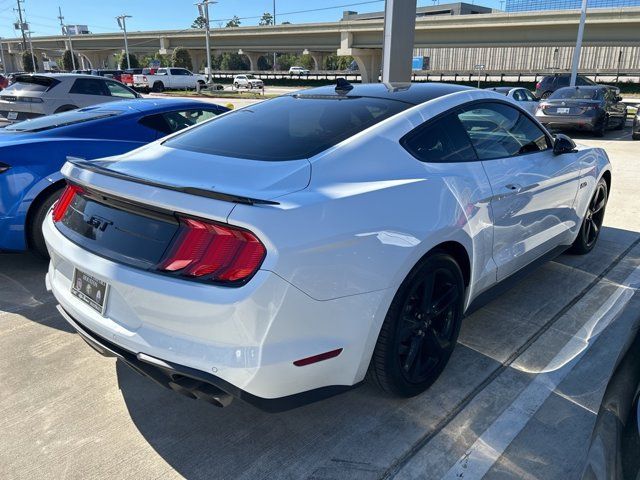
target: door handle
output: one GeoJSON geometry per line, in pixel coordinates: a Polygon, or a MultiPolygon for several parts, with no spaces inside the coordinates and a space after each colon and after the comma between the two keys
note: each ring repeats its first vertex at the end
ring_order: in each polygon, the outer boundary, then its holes
{"type": "Polygon", "coordinates": [[[504,186],[509,190],[514,191],[512,192],[517,193],[521,191],[522,187],[520,184],[508,184],[504,186]]]}

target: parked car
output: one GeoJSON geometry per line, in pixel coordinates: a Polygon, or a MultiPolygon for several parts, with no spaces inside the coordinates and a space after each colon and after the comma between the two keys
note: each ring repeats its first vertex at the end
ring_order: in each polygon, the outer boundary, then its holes
{"type": "Polygon", "coordinates": [[[241,75],[236,75],[233,80],[233,85],[235,89],[245,88],[249,89],[253,89],[255,88],[260,89],[264,88],[264,84],[262,80],[258,78],[251,74],[243,74],[241,75]]]}
{"type": "Polygon", "coordinates": [[[183,68],[171,68],[159,68],[155,73],[141,74],[134,75],[133,79],[135,88],[141,89],[147,91],[151,90],[155,92],[161,92],[167,89],[195,89],[199,83],[202,88],[207,84],[205,75],[195,74],[188,70],[183,68]]]}
{"type": "Polygon", "coordinates": [[[15,80],[18,75],[22,75],[29,74],[29,72],[23,72],[19,71],[21,72],[11,72],[6,75],[7,76],[9,85],[10,85],[15,82],[15,80]]]}
{"type": "Polygon", "coordinates": [[[67,111],[82,107],[125,99],[140,98],[139,94],[121,83],[107,78],[93,76],[70,74],[30,74],[17,76],[15,82],[1,92],[0,97],[0,121],[15,122],[67,111]]]}
{"type": "Polygon", "coordinates": [[[455,85],[428,83],[392,88],[382,84],[351,85],[341,78],[336,85],[299,91],[240,109],[125,155],[92,162],[70,161],[61,169],[69,185],[44,224],[44,235],[52,260],[46,280],[66,319],[98,352],[117,357],[155,381],[188,396],[224,406],[234,397],[270,411],[287,409],[341,392],[359,384],[367,374],[385,390],[406,398],[421,393],[439,377],[453,351],[464,314],[473,311],[524,272],[570,247],[577,254],[589,253],[597,242],[611,183],[610,163],[602,148],[577,147],[566,135],[554,137],[520,107],[498,93],[455,85]]]}
{"type": "Polygon", "coordinates": [[[565,87],[558,90],[545,100],[541,102],[535,115],[541,123],[547,127],[558,130],[585,130],[593,132],[597,136],[602,137],[607,129],[613,128],[619,130],[623,129],[626,123],[627,109],[620,96],[613,90],[605,86],[586,86],[582,87],[565,87]]]}
{"type": "Polygon", "coordinates": [[[39,255],[47,255],[42,235],[41,224],[46,213],[59,196],[64,184],[60,169],[68,157],[90,159],[124,153],[171,133],[211,118],[228,110],[224,107],[192,100],[169,99],[161,101],[149,99],[135,99],[94,106],[13,124],[0,131],[0,250],[21,251],[30,246],[39,255]]]}
{"type": "Polygon", "coordinates": [[[310,70],[303,67],[297,66],[291,66],[289,70],[289,74],[296,75],[306,75],[310,73],[310,70]]]}
{"type": "Polygon", "coordinates": [[[640,422],[640,336],[634,328],[635,336],[621,356],[614,371],[609,380],[598,412],[587,455],[587,459],[582,478],[584,480],[636,479],[640,478],[640,422]]]}
{"type": "Polygon", "coordinates": [[[491,87],[487,89],[504,95],[516,102],[523,108],[533,115],[536,111],[539,103],[539,101],[530,91],[525,88],[519,87],[512,87],[507,86],[503,87],[491,87]]]}
{"type": "Polygon", "coordinates": [[[632,131],[632,139],[635,140],[640,140],[640,108],[637,110],[633,120],[632,131]]]}
{"type": "MultiPolygon", "coordinates": [[[[554,92],[560,88],[570,86],[570,82],[571,74],[554,74],[544,76],[536,85],[535,96],[541,99],[545,99],[551,95],[554,92]]],[[[579,75],[576,78],[576,86],[596,86],[598,84],[587,77],[579,75]]]]}

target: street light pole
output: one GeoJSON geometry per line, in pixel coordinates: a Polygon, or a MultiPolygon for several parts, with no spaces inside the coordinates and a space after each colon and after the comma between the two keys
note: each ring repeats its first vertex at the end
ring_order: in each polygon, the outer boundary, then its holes
{"type": "Polygon", "coordinates": [[[61,8],[59,6],[59,17],[62,31],[63,35],[66,35],[68,40],[69,48],[71,55],[72,64],[73,70],[76,70],[76,66],[73,49],[71,37],[70,35],[68,26],[64,24],[64,17],[63,17],[61,12],[61,8]]]}
{"type": "Polygon", "coordinates": [[[575,86],[576,84],[578,68],[580,60],[580,54],[582,43],[585,23],[586,19],[587,5],[587,0],[582,0],[581,13],[580,20],[577,37],[576,45],[572,61],[572,71],[570,81],[570,86],[575,86]]]}
{"type": "Polygon", "coordinates": [[[128,46],[126,27],[126,19],[132,17],[129,15],[123,14],[115,18],[118,22],[119,27],[123,30],[124,34],[125,52],[127,63],[127,68],[131,70],[128,46]]]}
{"type": "Polygon", "coordinates": [[[33,73],[37,73],[37,67],[36,60],[34,55],[32,41],[31,34],[31,30],[28,30],[28,39],[30,51],[32,62],[32,67],[33,73]]]}
{"type": "MultiPolygon", "coordinates": [[[[276,22],[276,0],[273,0],[273,25],[275,28],[276,22]]],[[[276,69],[276,53],[274,50],[273,55],[273,70],[275,73],[276,69]]]]}
{"type": "Polygon", "coordinates": [[[207,84],[212,84],[212,71],[210,49],[210,25],[209,8],[209,4],[214,4],[218,2],[211,0],[204,0],[200,3],[196,4],[198,8],[200,16],[205,19],[205,32],[206,36],[205,39],[206,47],[207,69],[207,84]]]}

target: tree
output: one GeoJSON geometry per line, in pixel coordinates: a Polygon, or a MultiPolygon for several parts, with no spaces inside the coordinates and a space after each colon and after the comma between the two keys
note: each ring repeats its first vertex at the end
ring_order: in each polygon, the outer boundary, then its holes
{"type": "MultiPolygon", "coordinates": [[[[72,59],[72,55],[70,50],[65,50],[62,57],[62,62],[63,70],[67,71],[71,71],[74,69],[74,65],[72,59]]],[[[73,58],[75,62],[75,68],[79,69],[81,65],[78,58],[74,53],[73,58]]]]}
{"type": "Polygon", "coordinates": [[[245,56],[241,55],[237,53],[225,52],[222,56],[220,64],[220,70],[229,70],[233,71],[242,70],[249,70],[250,66],[248,61],[245,56]]]}
{"type": "Polygon", "coordinates": [[[22,59],[23,70],[27,72],[34,72],[38,70],[38,64],[37,57],[34,53],[33,57],[30,52],[31,51],[27,50],[22,53],[22,59]],[[34,64],[35,61],[35,66],[34,64]]]}
{"type": "Polygon", "coordinates": [[[232,27],[239,27],[241,23],[241,22],[238,16],[233,16],[233,18],[229,20],[226,24],[226,26],[227,28],[232,27]]]}
{"type": "Polygon", "coordinates": [[[167,67],[171,66],[171,58],[167,55],[163,55],[157,52],[153,55],[147,55],[143,56],[139,62],[140,66],[145,67],[150,67],[153,61],[160,61],[160,67],[167,67]]]}
{"type": "Polygon", "coordinates": [[[280,24],[282,25],[289,25],[292,23],[289,21],[285,21],[280,24]]]}
{"type": "MultiPolygon", "coordinates": [[[[126,54],[122,52],[117,58],[117,64],[119,69],[124,69],[129,68],[127,65],[126,54]]],[[[130,68],[140,68],[140,62],[135,54],[129,53],[129,60],[130,68]]]]}
{"type": "Polygon", "coordinates": [[[193,22],[191,26],[191,28],[198,29],[202,29],[206,28],[206,20],[203,16],[199,15],[193,22]]]}
{"type": "Polygon", "coordinates": [[[273,17],[271,13],[267,12],[264,12],[259,22],[259,26],[264,26],[273,25],[273,17]]]}
{"type": "Polygon", "coordinates": [[[353,57],[349,56],[340,56],[333,54],[335,55],[330,55],[325,58],[324,65],[325,70],[333,70],[344,71],[350,66],[353,61],[353,57]]]}
{"type": "Polygon", "coordinates": [[[182,47],[178,47],[174,49],[172,56],[171,61],[172,66],[181,68],[185,68],[189,70],[193,70],[192,61],[190,54],[186,48],[182,47]]]}
{"type": "Polygon", "coordinates": [[[270,55],[266,55],[268,56],[262,56],[258,58],[258,60],[257,64],[258,70],[271,70],[272,68],[272,59],[270,55]]]}

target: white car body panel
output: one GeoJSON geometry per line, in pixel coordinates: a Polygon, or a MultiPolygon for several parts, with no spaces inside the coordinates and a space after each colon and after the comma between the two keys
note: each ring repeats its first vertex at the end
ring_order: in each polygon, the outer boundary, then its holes
{"type": "Polygon", "coordinates": [[[177,185],[212,187],[219,191],[279,202],[274,205],[235,204],[127,181],[66,164],[62,172],[67,178],[102,192],[155,207],[224,222],[251,230],[264,243],[267,253],[258,273],[245,285],[237,288],[198,284],[118,264],[82,249],[63,236],[49,218],[43,228],[52,259],[46,281],[63,308],[97,334],[132,352],[139,352],[215,375],[256,397],[275,399],[327,386],[356,384],[364,378],[383,321],[393,297],[407,274],[426,253],[447,241],[462,246],[471,260],[465,306],[497,283],[553,249],[573,242],[597,181],[610,166],[606,154],[600,149],[580,148],[577,152],[556,156],[550,151],[503,160],[450,163],[422,163],[400,146],[399,139],[425,121],[469,101],[485,99],[504,100],[504,95],[475,89],[446,95],[416,106],[379,123],[309,159],[283,162],[266,162],[218,157],[174,150],[157,142],[128,154],[110,167],[122,173],[144,172],[149,180],[177,185]],[[110,296],[104,317],[69,294],[74,265],[110,284],[110,296]],[[301,368],[292,365],[294,360],[342,347],[340,356],[301,368]],[[504,186],[515,182],[522,188],[515,193],[504,186]]]}

